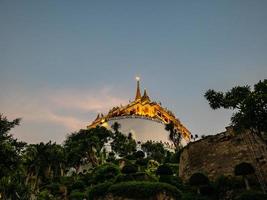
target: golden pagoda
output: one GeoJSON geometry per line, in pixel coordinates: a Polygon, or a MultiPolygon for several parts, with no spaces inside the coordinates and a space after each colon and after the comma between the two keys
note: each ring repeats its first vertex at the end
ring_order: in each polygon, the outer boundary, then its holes
{"type": "Polygon", "coordinates": [[[161,123],[167,124],[172,122],[177,132],[181,133],[182,137],[187,143],[190,141],[191,135],[190,131],[181,123],[179,119],[176,118],[172,112],[167,109],[162,107],[160,103],[158,103],[151,101],[146,90],[145,89],[143,95],[141,95],[140,84],[140,79],[141,78],[137,77],[137,87],[136,91],[135,100],[131,102],[127,105],[118,107],[113,107],[106,115],[98,114],[95,120],[91,124],[86,127],[88,128],[92,128],[103,125],[107,122],[111,120],[121,119],[128,118],[136,118],[147,119],[161,123]]]}

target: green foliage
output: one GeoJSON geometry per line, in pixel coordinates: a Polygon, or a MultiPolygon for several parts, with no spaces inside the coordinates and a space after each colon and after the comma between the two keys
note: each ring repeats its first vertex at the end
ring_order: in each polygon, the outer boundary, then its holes
{"type": "Polygon", "coordinates": [[[241,163],[235,166],[234,172],[236,174],[234,175],[241,176],[247,175],[255,173],[255,169],[253,167],[250,163],[242,162],[244,163],[241,163]]]}
{"type": "Polygon", "coordinates": [[[136,141],[133,139],[131,134],[128,135],[128,137],[123,134],[119,132],[115,132],[112,139],[114,140],[111,142],[111,146],[112,150],[113,151],[118,154],[118,155],[122,157],[133,154],[136,150],[136,141]]]}
{"type": "Polygon", "coordinates": [[[113,194],[115,196],[133,198],[150,198],[161,192],[165,192],[170,195],[171,195],[177,200],[181,199],[181,193],[175,187],[165,183],[153,182],[140,182],[132,181],[130,182],[126,182],[120,183],[113,185],[109,188],[109,192],[113,194]]]}
{"type": "Polygon", "coordinates": [[[71,190],[75,191],[73,190],[78,191],[83,191],[85,189],[86,185],[82,180],[77,180],[74,182],[73,183],[71,187],[71,190]]]}
{"type": "Polygon", "coordinates": [[[2,114],[0,114],[0,170],[0,179],[13,173],[14,170],[16,170],[21,162],[21,160],[19,156],[19,154],[24,144],[20,143],[15,139],[13,139],[12,135],[8,134],[9,131],[17,125],[19,125],[20,119],[16,119],[12,121],[8,121],[6,117],[2,116],[2,114]]]}
{"type": "Polygon", "coordinates": [[[147,142],[142,144],[141,147],[143,151],[147,154],[147,158],[153,160],[155,160],[161,163],[164,159],[167,152],[164,148],[163,144],[158,142],[147,141],[147,142]]]}
{"type": "Polygon", "coordinates": [[[97,166],[99,163],[99,159],[101,156],[101,151],[104,145],[112,135],[111,131],[110,131],[103,127],[95,127],[97,128],[83,130],[83,129],[76,133],[71,134],[66,140],[64,146],[65,149],[67,154],[67,161],[69,166],[78,166],[85,162],[91,163],[93,166],[97,166]]]}
{"type": "Polygon", "coordinates": [[[244,192],[240,195],[239,196],[237,199],[238,200],[266,200],[267,198],[267,194],[265,194],[255,191],[247,191],[245,192],[244,192]]]}
{"type": "Polygon", "coordinates": [[[238,86],[233,88],[229,91],[225,93],[221,92],[217,92],[213,90],[209,90],[205,93],[205,97],[209,102],[211,108],[216,109],[220,108],[231,109],[235,109],[236,111],[231,118],[232,124],[235,128],[235,129],[240,131],[244,129],[249,129],[255,132],[260,135],[263,132],[267,133],[267,79],[263,80],[265,81],[260,81],[254,85],[254,90],[252,91],[249,86],[242,86],[244,87],[238,86]]]}
{"type": "Polygon", "coordinates": [[[169,131],[170,134],[169,135],[170,140],[171,140],[176,148],[179,148],[180,147],[181,137],[181,133],[176,130],[178,129],[175,129],[174,123],[171,121],[170,123],[166,124],[165,128],[168,132],[169,131]]]}
{"type": "Polygon", "coordinates": [[[69,199],[72,200],[81,200],[85,198],[86,196],[86,194],[78,190],[75,190],[71,192],[69,196],[69,199]]]}
{"type": "Polygon", "coordinates": [[[88,190],[88,196],[89,200],[93,200],[95,198],[93,197],[98,197],[105,196],[108,192],[109,187],[114,183],[112,182],[106,182],[104,183],[103,183],[96,185],[88,190]]]}
{"type": "Polygon", "coordinates": [[[120,174],[120,170],[118,166],[114,164],[106,163],[108,164],[106,164],[99,166],[93,170],[93,177],[94,183],[101,183],[107,181],[109,181],[113,179],[119,174],[120,174]]]}
{"type": "Polygon", "coordinates": [[[46,189],[44,190],[42,190],[37,196],[37,200],[55,200],[54,196],[46,189]]]}
{"type": "Polygon", "coordinates": [[[138,166],[134,164],[127,164],[122,168],[121,172],[124,174],[132,174],[137,172],[138,170],[138,166]]]}
{"type": "Polygon", "coordinates": [[[208,177],[201,173],[195,173],[190,177],[189,182],[189,184],[193,186],[198,186],[205,185],[209,183],[209,181],[208,177]]]}
{"type": "Polygon", "coordinates": [[[139,150],[140,151],[135,152],[134,154],[136,159],[141,159],[145,157],[145,156],[144,152],[139,150]]]}
{"type": "Polygon", "coordinates": [[[174,186],[178,189],[180,190],[184,189],[184,188],[182,180],[178,177],[170,175],[161,175],[159,179],[160,183],[161,182],[167,183],[174,186]]]}

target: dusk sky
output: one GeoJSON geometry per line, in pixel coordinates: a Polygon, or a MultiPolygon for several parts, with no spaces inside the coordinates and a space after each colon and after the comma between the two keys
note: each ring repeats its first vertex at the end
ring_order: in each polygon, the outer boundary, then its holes
{"type": "Polygon", "coordinates": [[[0,0],[0,112],[9,119],[22,118],[21,125],[13,130],[14,137],[30,143],[45,142],[50,140],[61,143],[69,133],[83,128],[93,120],[98,112],[106,112],[114,106],[123,105],[134,99],[136,87],[135,76],[141,76],[141,87],[146,88],[151,98],[171,110],[193,134],[213,134],[224,131],[224,127],[229,124],[232,111],[222,110],[212,110],[203,96],[206,90],[211,88],[225,91],[236,85],[252,85],[267,77],[267,0],[213,0],[177,1],[137,0],[133,1],[123,0],[96,1],[24,0],[0,0]]]}

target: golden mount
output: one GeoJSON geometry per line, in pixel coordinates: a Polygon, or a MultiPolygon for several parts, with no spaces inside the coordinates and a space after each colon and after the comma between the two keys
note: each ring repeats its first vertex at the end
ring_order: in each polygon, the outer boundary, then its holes
{"type": "Polygon", "coordinates": [[[140,87],[140,77],[136,77],[137,85],[136,93],[134,101],[125,106],[118,107],[114,107],[109,111],[107,115],[98,114],[95,120],[91,124],[86,127],[89,128],[93,128],[97,126],[100,126],[109,120],[113,120],[127,118],[143,118],[159,122],[165,124],[169,124],[167,123],[173,122],[175,129],[180,133],[181,133],[183,138],[188,142],[190,141],[191,135],[190,131],[180,122],[180,120],[176,118],[172,112],[167,109],[162,107],[160,103],[158,103],[151,101],[145,89],[143,96],[141,96],[140,87]]]}

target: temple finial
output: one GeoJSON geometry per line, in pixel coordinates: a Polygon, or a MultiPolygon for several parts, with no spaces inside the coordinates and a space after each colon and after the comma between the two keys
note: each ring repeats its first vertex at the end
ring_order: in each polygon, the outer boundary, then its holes
{"type": "Polygon", "coordinates": [[[147,93],[147,92],[145,88],[144,93],[142,97],[142,101],[146,101],[144,100],[150,101],[150,99],[147,93]]]}
{"type": "Polygon", "coordinates": [[[139,83],[140,81],[140,77],[136,77],[137,85],[136,95],[135,100],[137,100],[141,99],[141,95],[139,83]]]}

